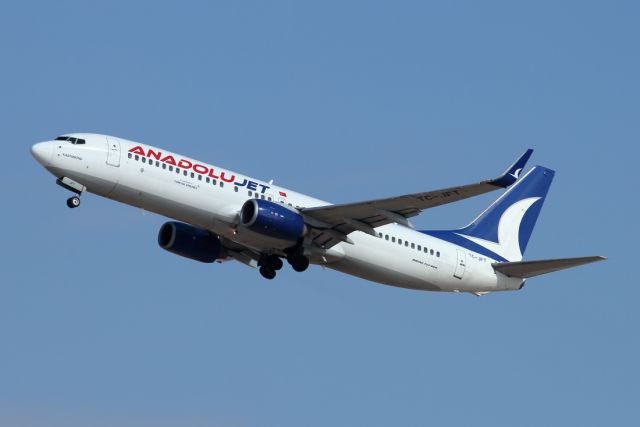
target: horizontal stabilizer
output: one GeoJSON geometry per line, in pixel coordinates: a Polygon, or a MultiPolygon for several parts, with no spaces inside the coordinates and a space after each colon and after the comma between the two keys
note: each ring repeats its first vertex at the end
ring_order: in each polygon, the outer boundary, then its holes
{"type": "Polygon", "coordinates": [[[587,257],[544,260],[514,262],[492,263],[494,270],[510,277],[527,278],[561,270],[599,261],[607,259],[605,257],[597,256],[591,256],[587,257]]]}

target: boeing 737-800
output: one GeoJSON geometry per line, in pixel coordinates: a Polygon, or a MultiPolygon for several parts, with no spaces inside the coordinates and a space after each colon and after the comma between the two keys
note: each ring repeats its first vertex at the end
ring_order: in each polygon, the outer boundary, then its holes
{"type": "Polygon", "coordinates": [[[244,175],[154,147],[106,135],[75,133],[32,145],[32,154],[38,162],[57,178],[56,183],[76,194],[66,201],[70,208],[79,207],[81,193],[89,192],[174,219],[161,227],[157,236],[160,247],[180,256],[207,263],[236,260],[258,269],[264,278],[273,279],[286,260],[295,271],[302,272],[312,263],[383,284],[419,290],[465,292],[481,295],[489,292],[521,289],[526,278],[604,259],[598,256],[522,262],[522,257],[554,176],[553,170],[538,165],[522,173],[533,150],[528,150],[497,178],[462,186],[361,202],[335,205],[244,175]],[[456,230],[415,230],[407,220],[424,210],[500,189],[507,189],[498,199],[467,226],[456,230]]]}

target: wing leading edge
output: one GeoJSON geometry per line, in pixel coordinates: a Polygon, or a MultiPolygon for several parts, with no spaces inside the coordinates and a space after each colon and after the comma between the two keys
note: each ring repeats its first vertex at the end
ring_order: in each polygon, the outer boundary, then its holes
{"type": "Polygon", "coordinates": [[[533,151],[529,149],[516,160],[503,174],[496,178],[472,184],[388,198],[353,203],[306,208],[301,211],[308,225],[312,227],[312,239],[314,243],[323,248],[329,248],[341,242],[352,243],[347,235],[356,230],[375,235],[374,228],[391,223],[397,223],[409,226],[407,219],[417,215],[426,209],[462,200],[510,186],[516,181],[533,151]]]}

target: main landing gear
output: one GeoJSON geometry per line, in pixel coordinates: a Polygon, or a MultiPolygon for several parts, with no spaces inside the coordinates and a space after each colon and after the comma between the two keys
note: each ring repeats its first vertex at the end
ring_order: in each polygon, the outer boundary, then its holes
{"type": "Polygon", "coordinates": [[[302,272],[306,270],[309,266],[310,262],[308,258],[299,252],[293,252],[288,254],[287,260],[292,267],[296,272],[302,272]]]}
{"type": "MultiPolygon", "coordinates": [[[[278,256],[272,255],[266,255],[259,262],[260,267],[259,270],[261,275],[268,280],[274,279],[278,270],[282,269],[283,265],[283,261],[278,256]]],[[[305,256],[300,252],[292,252],[287,255],[287,260],[294,270],[298,272],[304,272],[309,266],[310,262],[309,258],[305,256]]]]}
{"type": "Polygon", "coordinates": [[[260,274],[265,278],[269,280],[274,279],[276,275],[276,271],[282,269],[283,265],[282,260],[278,257],[274,255],[264,256],[260,263],[260,274]]]}

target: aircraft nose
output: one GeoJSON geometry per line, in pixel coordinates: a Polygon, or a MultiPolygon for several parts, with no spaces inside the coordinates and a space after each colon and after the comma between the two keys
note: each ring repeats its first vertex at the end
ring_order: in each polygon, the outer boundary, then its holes
{"type": "Polygon", "coordinates": [[[41,165],[46,166],[50,164],[53,154],[53,144],[50,142],[42,142],[34,144],[31,148],[32,155],[41,165]]]}

